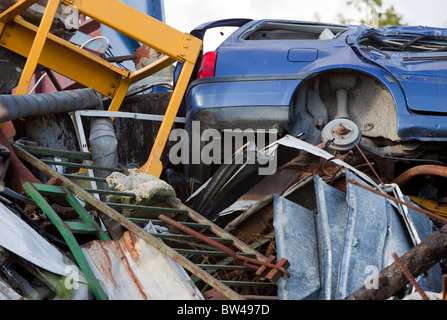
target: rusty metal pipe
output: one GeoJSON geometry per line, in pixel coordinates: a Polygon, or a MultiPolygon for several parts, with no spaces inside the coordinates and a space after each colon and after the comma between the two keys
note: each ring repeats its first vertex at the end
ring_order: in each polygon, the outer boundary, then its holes
{"type": "Polygon", "coordinates": [[[411,180],[415,177],[421,175],[433,175],[442,177],[447,178],[447,167],[435,165],[420,165],[422,166],[417,166],[410,169],[406,171],[390,182],[395,183],[401,187],[407,184],[411,180]]]}
{"type": "Polygon", "coordinates": [[[163,215],[159,215],[159,219],[190,235],[195,237],[200,240],[226,253],[235,259],[243,260],[249,262],[262,266],[278,270],[282,272],[285,278],[289,278],[291,276],[286,269],[280,266],[270,263],[239,255],[236,252],[220,243],[211,239],[204,235],[170,218],[163,215]]]}

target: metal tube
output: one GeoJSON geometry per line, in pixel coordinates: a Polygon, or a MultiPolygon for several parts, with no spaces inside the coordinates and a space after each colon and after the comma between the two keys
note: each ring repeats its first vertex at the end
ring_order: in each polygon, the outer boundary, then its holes
{"type": "MultiPolygon", "coordinates": [[[[259,266],[264,266],[269,268],[278,270],[282,272],[285,278],[289,278],[291,276],[286,269],[278,265],[258,260],[244,256],[240,255],[231,249],[218,242],[213,240],[206,236],[172,219],[161,214],[159,215],[159,219],[190,235],[191,235],[204,242],[226,253],[235,259],[243,260],[249,262],[256,264],[259,266]]],[[[253,265],[247,265],[248,267],[253,268],[253,265]]]]}
{"type": "MultiPolygon", "coordinates": [[[[118,141],[115,134],[113,123],[111,118],[101,118],[95,117],[91,119],[91,126],[89,139],[93,163],[98,166],[106,168],[118,168],[118,141]]],[[[95,170],[95,176],[105,178],[111,173],[104,170],[95,170]]],[[[97,182],[99,189],[110,189],[107,183],[103,183],[97,182]]]]}
{"type": "Polygon", "coordinates": [[[20,95],[0,95],[0,123],[30,116],[34,116],[54,113],[74,111],[81,109],[86,109],[95,108],[102,103],[96,92],[93,88],[88,88],[86,89],[81,89],[40,94],[20,95]]]}
{"type": "Polygon", "coordinates": [[[417,166],[410,169],[406,171],[394,179],[391,183],[395,183],[401,187],[409,182],[410,180],[419,175],[434,175],[447,178],[447,168],[443,166],[433,165],[420,165],[422,166],[417,166]]]}

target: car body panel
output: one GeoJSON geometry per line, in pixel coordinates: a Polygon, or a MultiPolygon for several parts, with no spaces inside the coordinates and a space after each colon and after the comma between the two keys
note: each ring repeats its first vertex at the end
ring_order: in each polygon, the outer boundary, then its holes
{"type": "Polygon", "coordinates": [[[318,59],[318,50],[314,48],[291,48],[288,52],[288,61],[291,62],[312,62],[318,59]]]}
{"type": "MultiPolygon", "coordinates": [[[[263,116],[247,109],[247,115],[242,116],[242,107],[267,107],[284,109],[291,106],[295,95],[306,80],[325,73],[339,70],[356,72],[373,78],[391,94],[397,116],[397,133],[401,141],[415,140],[424,141],[447,141],[447,118],[442,115],[447,109],[447,60],[440,59],[432,61],[430,57],[444,57],[446,52],[384,52],[380,50],[365,50],[359,40],[367,32],[375,32],[384,35],[403,33],[430,34],[438,36],[440,40],[444,39],[447,31],[416,27],[384,28],[374,29],[364,25],[354,26],[346,26],[308,22],[277,20],[253,20],[244,24],[232,34],[217,48],[215,77],[191,81],[184,100],[187,123],[198,119],[200,112],[207,110],[207,119],[213,110],[221,108],[238,108],[238,115],[246,118],[263,116]],[[260,25],[272,23],[295,24],[304,28],[328,28],[340,32],[328,41],[316,38],[304,39],[275,39],[263,40],[260,34],[256,40],[246,40],[260,25]]],[[[228,128],[232,128],[233,116],[228,121],[228,128]]],[[[284,119],[283,124],[291,121],[289,112],[289,119],[284,119]]],[[[214,26],[220,24],[213,21],[214,26]]]]}
{"type": "MultiPolygon", "coordinates": [[[[447,52],[438,50],[428,51],[401,49],[395,51],[382,49],[380,50],[367,52],[364,50],[359,50],[363,57],[380,65],[396,77],[403,87],[407,100],[408,108],[416,112],[431,113],[447,113],[447,52]]],[[[358,28],[358,31],[349,36],[348,43],[353,46],[360,47],[359,40],[366,35],[371,34],[381,39],[389,41],[396,39],[402,41],[410,38],[425,37],[428,44],[429,38],[433,42],[438,39],[447,45],[447,30],[444,29],[423,27],[394,27],[379,28],[372,30],[364,26],[358,28]]]]}
{"type": "MultiPolygon", "coordinates": [[[[197,114],[204,109],[209,109],[235,107],[252,106],[288,107],[292,98],[294,91],[307,74],[294,76],[286,75],[269,75],[242,77],[231,76],[197,80],[191,84],[187,94],[187,101],[189,106],[193,105],[195,107],[190,109],[187,115],[187,122],[197,118],[197,114]],[[252,94],[256,91],[256,95],[252,94]]],[[[287,121],[287,118],[283,120],[287,121]]]]}

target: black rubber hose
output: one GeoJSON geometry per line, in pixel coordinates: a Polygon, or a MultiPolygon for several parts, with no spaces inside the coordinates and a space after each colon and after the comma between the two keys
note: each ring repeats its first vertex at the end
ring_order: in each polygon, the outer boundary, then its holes
{"type": "Polygon", "coordinates": [[[0,95],[0,123],[25,117],[34,116],[87,109],[96,109],[98,105],[101,105],[101,101],[96,91],[92,88],[87,88],[85,89],[80,89],[39,94],[19,95],[0,95]]]}

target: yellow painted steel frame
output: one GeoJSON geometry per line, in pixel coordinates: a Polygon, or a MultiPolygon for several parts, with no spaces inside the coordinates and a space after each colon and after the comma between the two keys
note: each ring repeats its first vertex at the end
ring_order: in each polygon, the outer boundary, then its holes
{"type": "Polygon", "coordinates": [[[202,46],[202,41],[189,34],[181,32],[152,17],[145,14],[117,0],[49,0],[44,14],[38,28],[19,17],[21,13],[38,0],[20,0],[0,15],[0,45],[27,58],[15,94],[26,94],[37,65],[42,65],[88,87],[92,87],[98,92],[111,99],[109,111],[118,111],[131,84],[150,76],[178,61],[184,64],[147,162],[138,171],[160,177],[163,168],[160,159],[202,46]],[[163,56],[158,60],[147,66],[135,72],[120,68],[50,33],[51,26],[58,8],[62,4],[68,6],[74,6],[81,13],[135,40],[161,52],[163,56]]]}

